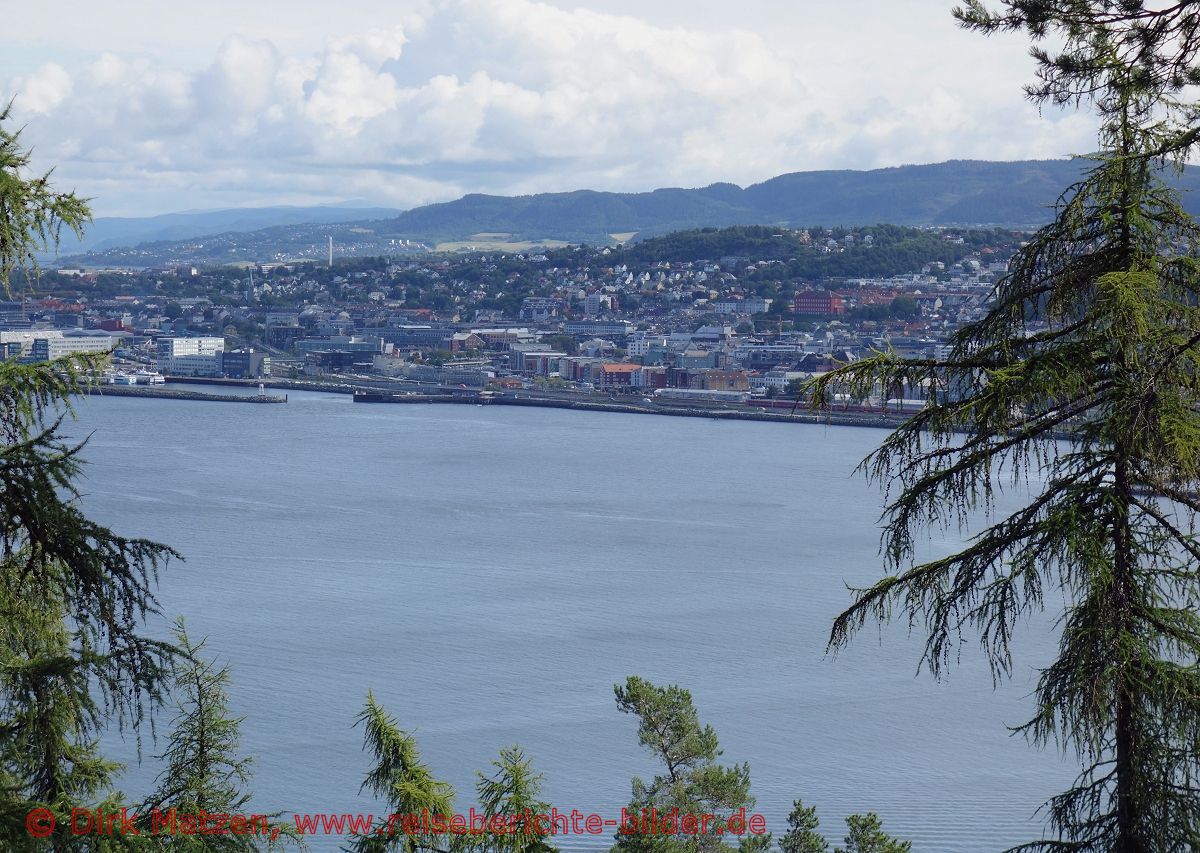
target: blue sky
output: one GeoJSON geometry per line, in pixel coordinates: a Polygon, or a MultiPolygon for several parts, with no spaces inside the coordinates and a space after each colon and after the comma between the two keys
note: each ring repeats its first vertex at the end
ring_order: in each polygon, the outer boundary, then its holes
{"type": "Polygon", "coordinates": [[[198,208],[327,203],[353,199],[404,208],[476,192],[515,194],[588,188],[628,191],[729,181],[745,185],[789,171],[837,168],[863,169],[964,158],[1005,160],[1064,156],[1090,150],[1096,123],[1087,113],[1039,111],[1021,96],[1033,69],[1020,36],[984,37],[957,29],[943,0],[789,0],[691,0],[395,0],[331,4],[277,0],[169,4],[147,0],[111,0],[105,3],[21,4],[0,36],[0,96],[16,98],[16,112],[41,166],[56,165],[59,183],[92,197],[97,215],[139,215],[198,208]]]}

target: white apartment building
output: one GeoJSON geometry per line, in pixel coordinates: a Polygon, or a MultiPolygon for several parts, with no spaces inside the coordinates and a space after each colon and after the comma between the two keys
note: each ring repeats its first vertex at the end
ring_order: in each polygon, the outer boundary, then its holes
{"type": "Polygon", "coordinates": [[[19,344],[21,357],[30,356],[31,349],[35,340],[40,339],[62,339],[63,333],[59,330],[17,330],[13,331],[0,331],[0,345],[19,344]]]}
{"type": "Polygon", "coordinates": [[[652,346],[666,347],[668,338],[662,335],[635,334],[628,339],[627,346],[627,352],[629,356],[633,358],[644,357],[649,351],[652,346]]]}
{"type": "Polygon", "coordinates": [[[114,348],[114,340],[109,335],[86,335],[80,336],[39,337],[33,340],[28,356],[33,361],[49,361],[66,356],[79,353],[108,353],[114,348]]]}
{"type": "Polygon", "coordinates": [[[165,375],[186,376],[220,376],[222,372],[225,341],[223,337],[210,336],[206,337],[166,337],[157,339],[158,370],[165,375]]]}
{"type": "Polygon", "coordinates": [[[106,334],[73,335],[64,335],[62,330],[36,330],[0,331],[0,358],[7,356],[14,356],[23,360],[37,362],[52,360],[76,353],[103,353],[111,351],[115,345],[115,339],[106,334]]]}
{"type": "Polygon", "coordinates": [[[223,337],[213,336],[203,336],[199,337],[161,337],[156,341],[158,358],[167,358],[194,355],[210,355],[224,351],[225,341],[223,337]]]}

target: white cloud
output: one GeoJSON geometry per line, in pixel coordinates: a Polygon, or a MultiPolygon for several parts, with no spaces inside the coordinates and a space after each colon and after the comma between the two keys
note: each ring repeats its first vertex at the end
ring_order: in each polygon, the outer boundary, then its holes
{"type": "Polygon", "coordinates": [[[18,77],[13,81],[12,90],[22,92],[22,109],[34,114],[48,114],[56,108],[71,94],[72,80],[66,69],[55,63],[46,63],[32,74],[18,77]]]}
{"type": "Polygon", "coordinates": [[[725,181],[748,183],[788,171],[824,168],[863,168],[966,157],[996,159],[1057,156],[1089,148],[1094,124],[1086,115],[1042,117],[1020,99],[1020,56],[1011,57],[1002,74],[979,59],[1005,48],[954,30],[937,4],[936,31],[896,29],[902,18],[855,20],[755,17],[751,0],[743,28],[705,19],[691,28],[650,22],[641,17],[525,0],[445,0],[375,17],[355,32],[339,31],[316,49],[244,29],[223,39],[206,60],[191,67],[167,54],[120,48],[75,64],[50,62],[0,83],[0,94],[19,93],[17,108],[43,161],[58,164],[60,180],[95,198],[98,212],[147,212],[228,204],[332,201],[353,196],[405,207],[471,191],[510,193],[581,188],[634,190],[725,181]]]}

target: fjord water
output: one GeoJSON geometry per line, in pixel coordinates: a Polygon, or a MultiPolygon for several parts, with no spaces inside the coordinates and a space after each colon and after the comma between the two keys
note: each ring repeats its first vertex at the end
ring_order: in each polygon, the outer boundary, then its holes
{"type": "MultiPolygon", "coordinates": [[[[928,853],[991,852],[1042,835],[1035,808],[1072,776],[1073,763],[1029,747],[1005,729],[1028,718],[1035,667],[1048,659],[1053,644],[1044,626],[1025,632],[1012,681],[997,688],[973,645],[942,684],[916,673],[921,644],[901,628],[868,629],[837,658],[824,654],[830,621],[849,599],[845,584],[864,585],[883,571],[877,553],[880,492],[851,471],[885,435],[879,430],[493,407],[353,404],[348,397],[290,392],[286,406],[93,397],[81,403],[72,434],[87,435],[84,510],[120,532],[168,542],[187,558],[162,574],[160,596],[166,615],[184,614],[191,634],[208,637],[208,651],[232,667],[232,710],[245,717],[242,746],[255,757],[255,805],[285,812],[384,811],[358,790],[369,763],[353,723],[369,689],[418,740],[426,762],[456,786],[461,811],[471,805],[475,778],[506,745],[521,744],[544,776],[547,799],[558,807],[617,818],[635,774],[649,779],[659,768],[637,744],[635,720],[617,712],[611,687],[631,673],[690,688],[703,721],[715,726],[727,761],[749,761],[758,807],[778,835],[794,798],[818,806],[825,834],[840,841],[844,814],[876,809],[889,829],[928,853]]],[[[139,767],[133,745],[111,733],[105,751],[134,764],[122,781],[129,802],[147,790],[158,771],[151,742],[139,767]]],[[[603,835],[557,838],[567,849],[598,850],[611,844],[611,827],[603,835]]],[[[342,839],[309,839],[314,849],[333,849],[342,839]]]]}

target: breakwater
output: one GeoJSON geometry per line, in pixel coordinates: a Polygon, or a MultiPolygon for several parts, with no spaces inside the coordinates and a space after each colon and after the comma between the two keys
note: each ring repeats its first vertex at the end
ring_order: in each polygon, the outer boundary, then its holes
{"type": "Polygon", "coordinates": [[[87,395],[155,398],[210,402],[228,402],[274,404],[285,403],[287,399],[286,395],[248,395],[226,394],[160,388],[152,386],[89,386],[83,393],[87,395]]]}
{"type": "Polygon", "coordinates": [[[350,394],[357,388],[378,388],[378,384],[360,381],[328,381],[309,379],[293,379],[271,378],[240,379],[221,377],[196,377],[167,375],[166,381],[173,384],[217,385],[242,388],[264,386],[268,388],[311,391],[323,393],[350,394]]]}
{"type": "Polygon", "coordinates": [[[494,403],[502,405],[549,407],[593,411],[731,420],[881,427],[894,430],[908,418],[896,415],[817,413],[801,409],[794,413],[787,411],[756,411],[721,407],[703,408],[680,405],[641,405],[611,402],[569,401],[554,399],[519,397],[496,397],[494,403]]]}
{"type": "Polygon", "coordinates": [[[619,402],[614,399],[602,401],[571,398],[565,395],[539,395],[476,391],[451,393],[392,393],[359,390],[354,393],[354,402],[359,403],[504,405],[630,414],[643,414],[712,419],[880,427],[894,430],[907,419],[903,414],[814,412],[800,408],[795,412],[780,410],[773,411],[738,409],[719,404],[704,406],[679,404],[619,402]]]}

